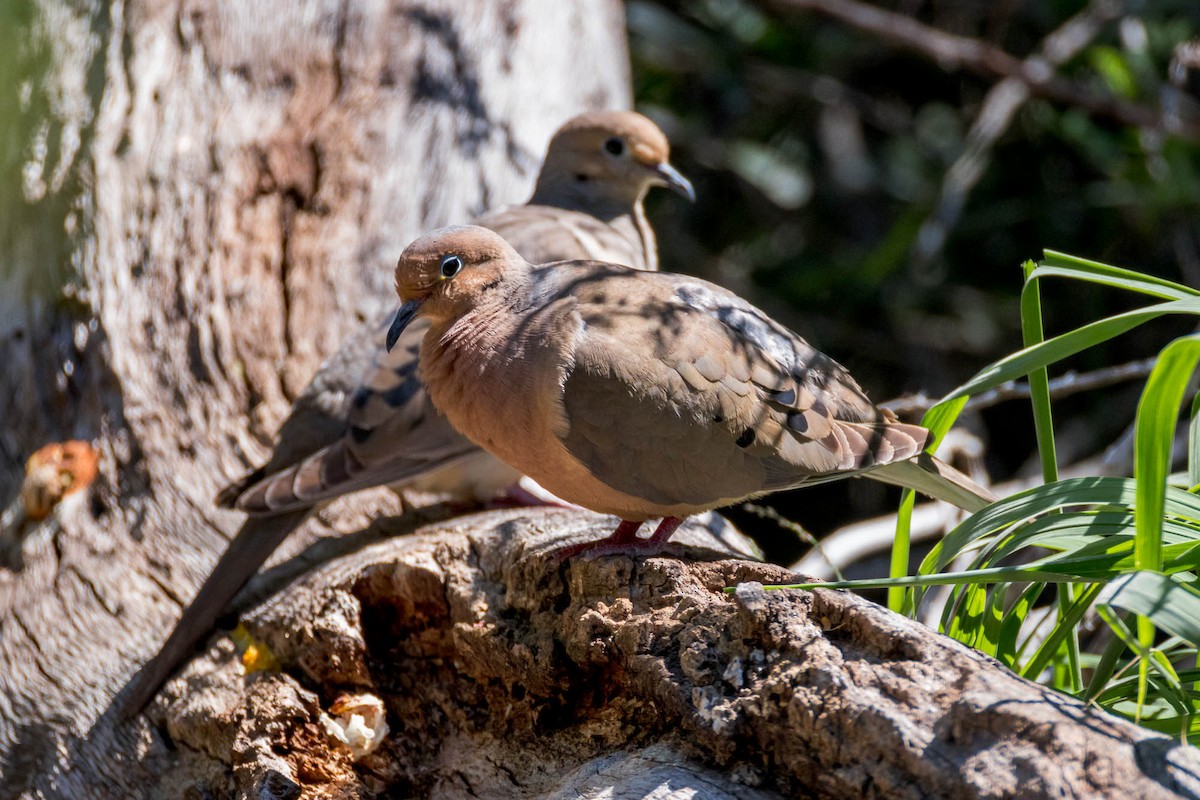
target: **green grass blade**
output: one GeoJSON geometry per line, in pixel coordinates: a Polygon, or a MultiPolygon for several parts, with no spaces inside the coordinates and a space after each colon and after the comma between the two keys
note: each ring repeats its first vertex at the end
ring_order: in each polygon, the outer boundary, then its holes
{"type": "Polygon", "coordinates": [[[1200,393],[1193,400],[1189,416],[1188,459],[1189,482],[1190,490],[1195,492],[1200,485],[1200,412],[1200,393]]]}
{"type": "Polygon", "coordinates": [[[1180,299],[1191,296],[1200,296],[1200,290],[1153,276],[1050,250],[1045,250],[1039,267],[1047,277],[1054,275],[1079,280],[1086,280],[1141,293],[1171,299],[1180,299]]]}
{"type": "Polygon", "coordinates": [[[1097,698],[1108,686],[1117,666],[1119,658],[1127,649],[1123,641],[1118,637],[1114,636],[1109,642],[1094,669],[1083,699],[1089,702],[1097,698]]]}
{"type": "MultiPolygon", "coordinates": [[[[1138,483],[1134,479],[1111,477],[1084,477],[1061,480],[1055,483],[1031,488],[1002,499],[962,522],[931,550],[920,566],[919,573],[928,574],[944,568],[962,552],[983,538],[1063,507],[1097,507],[1110,513],[1123,513],[1134,508],[1137,500],[1138,483]]],[[[1172,519],[1169,528],[1174,541],[1193,541],[1196,523],[1200,518],[1200,497],[1175,487],[1166,487],[1165,512],[1172,519]]],[[[1113,518],[1106,516],[1096,520],[1094,524],[1102,526],[1113,518]]],[[[1069,517],[1058,524],[1069,526],[1076,523],[1069,517]]],[[[1038,525],[1054,525],[1050,521],[1038,525]]]]}
{"type": "Polygon", "coordinates": [[[1200,315],[1200,298],[1193,297],[1156,304],[1105,318],[1052,338],[1000,360],[982,370],[968,382],[951,392],[944,401],[980,393],[1006,382],[1023,377],[1034,370],[1056,362],[1110,339],[1157,318],[1171,314],[1200,315]]]}
{"type": "Polygon", "coordinates": [[[968,398],[1011,380],[1028,379],[1044,485],[1003,499],[965,520],[932,549],[913,576],[909,574],[912,492],[903,494],[888,578],[791,585],[795,588],[887,588],[889,608],[911,614],[921,603],[924,590],[935,585],[952,585],[941,622],[944,632],[995,656],[1026,676],[1037,677],[1053,667],[1053,685],[1158,729],[1200,737],[1200,669],[1178,672],[1177,665],[1200,654],[1200,497],[1167,482],[1172,480],[1200,490],[1200,397],[1190,405],[1188,473],[1170,478],[1171,452],[1183,398],[1200,357],[1200,335],[1179,339],[1164,349],[1148,380],[1136,415],[1135,480],[1118,478],[1057,479],[1057,461],[1047,367],[1167,314],[1200,315],[1200,291],[1177,283],[1048,250],[1040,264],[1025,263],[1021,309],[1024,349],[986,367],[929,411],[922,421],[932,432],[931,447],[953,426],[968,398]],[[1043,279],[1069,279],[1126,291],[1160,301],[1045,339],[1039,285],[1043,279]],[[1101,654],[1080,652],[1077,630],[1084,615],[1093,607],[1117,636],[1101,654]],[[1030,617],[1047,584],[1057,586],[1057,613],[1039,614],[1036,627],[1030,617]],[[951,573],[938,572],[966,554],[970,567],[951,573]],[[1082,667],[1092,668],[1091,682],[1083,689],[1082,667]],[[1175,637],[1155,646],[1159,629],[1175,637]],[[1040,548],[1036,560],[1028,561],[1030,548],[1040,548]]]}
{"type": "Polygon", "coordinates": [[[1162,567],[1161,529],[1176,426],[1185,392],[1200,356],[1200,334],[1179,338],[1164,349],[1148,379],[1139,404],[1136,418],[1135,473],[1138,484],[1136,512],[1137,542],[1136,548],[1138,569],[1159,571],[1162,567]]]}
{"type": "MultiPolygon", "coordinates": [[[[916,497],[915,492],[906,489],[902,495],[897,517],[897,526],[892,548],[889,575],[894,578],[908,576],[910,554],[911,523],[916,497]]],[[[936,405],[923,416],[921,424],[931,431],[932,435],[926,449],[933,450],[937,443],[951,428],[968,400],[965,395],[936,405]]],[[[890,610],[910,616],[916,612],[917,596],[913,590],[900,587],[889,587],[887,591],[887,605],[890,610]]]]}
{"type": "Polygon", "coordinates": [[[965,406],[969,398],[967,394],[959,394],[950,399],[944,400],[933,407],[923,416],[921,424],[933,433],[930,444],[925,449],[932,450],[951,428],[965,406]]]}
{"type": "MultiPolygon", "coordinates": [[[[1095,584],[1085,587],[1077,598],[1072,598],[1071,602],[1062,605],[1057,623],[1019,673],[1026,678],[1034,679],[1042,672],[1058,650],[1065,645],[1070,637],[1076,635],[1078,626],[1084,615],[1104,588],[1104,584],[1095,584]]],[[[1077,677],[1078,685],[1072,686],[1072,691],[1078,691],[1082,688],[1081,677],[1077,677]]],[[[1076,661],[1072,668],[1078,670],[1078,653],[1076,649],[1076,661]]]]}
{"type": "MultiPolygon", "coordinates": [[[[919,573],[928,574],[944,568],[977,539],[1067,505],[1095,505],[1132,507],[1135,500],[1136,485],[1132,479],[1105,477],[1086,477],[1068,479],[1018,492],[991,505],[966,520],[958,526],[931,550],[922,563],[919,573]]],[[[1200,513],[1200,501],[1196,509],[1200,513]]]]}
{"type": "Polygon", "coordinates": [[[1147,280],[1148,276],[1138,275],[1136,279],[1130,279],[1074,270],[1048,266],[1043,261],[1029,277],[1037,280],[1055,278],[1064,278],[1089,282],[1167,300],[1183,299],[1196,296],[1196,292],[1185,287],[1176,290],[1174,284],[1164,287],[1156,281],[1147,280]]]}
{"type": "Polygon", "coordinates": [[[885,589],[893,586],[910,587],[929,587],[947,585],[963,585],[1014,582],[1044,581],[1048,583],[1079,582],[1091,583],[1101,579],[1055,572],[1023,566],[1003,566],[982,569],[921,575],[913,575],[895,578],[870,578],[823,582],[784,584],[764,586],[766,590],[787,589],[832,589],[836,590],[885,589]]]}
{"type": "MultiPolygon", "coordinates": [[[[1135,562],[1138,569],[1151,571],[1137,574],[1154,574],[1162,570],[1162,531],[1168,475],[1170,471],[1175,429],[1185,392],[1200,356],[1200,336],[1194,335],[1175,340],[1163,350],[1148,380],[1137,410],[1135,448],[1135,475],[1137,479],[1135,562]]],[[[1157,622],[1154,616],[1140,613],[1137,619],[1138,639],[1145,649],[1153,644],[1157,622]]],[[[1139,704],[1145,699],[1149,665],[1144,659],[1140,666],[1139,704]]],[[[1181,636],[1178,631],[1167,629],[1181,636]]]]}
{"type": "Polygon", "coordinates": [[[1097,599],[1097,607],[1124,610],[1150,619],[1158,629],[1166,631],[1195,646],[1200,646],[1200,593],[1163,574],[1149,571],[1138,571],[1123,575],[1108,584],[1097,599]]]}
{"type": "MultiPolygon", "coordinates": [[[[1035,434],[1044,483],[1052,483],[1058,480],[1057,457],[1047,368],[1043,366],[1028,373],[1031,403],[1035,425],[1035,434]]],[[[1065,685],[1074,693],[1082,687],[1082,674],[1079,664],[1079,647],[1073,624],[1068,632],[1069,611],[1074,601],[1074,591],[1070,584],[1060,586],[1056,602],[1059,623],[1055,628],[1055,632],[1068,631],[1062,642],[1067,654],[1067,664],[1055,667],[1061,672],[1055,682],[1059,685],[1065,685]]],[[[1040,344],[1045,340],[1040,297],[1040,276],[1035,273],[1036,265],[1028,260],[1024,265],[1026,281],[1021,294],[1021,316],[1024,347],[1029,348],[1040,344]]],[[[1052,635],[1048,641],[1056,640],[1052,635]]]]}
{"type": "Polygon", "coordinates": [[[1022,591],[1004,619],[998,637],[996,657],[1016,672],[1016,662],[1022,657],[1025,648],[1029,642],[1027,636],[1024,642],[1019,641],[1024,623],[1038,598],[1045,588],[1045,583],[1035,582],[1030,584],[1022,591]]]}
{"type": "MultiPolygon", "coordinates": [[[[1035,433],[1043,474],[1043,482],[1051,483],[1057,480],[1058,474],[1047,368],[1043,365],[1030,371],[1028,377],[1035,427],[1035,433]]],[[[1037,279],[1030,277],[1037,266],[1031,261],[1027,261],[1023,266],[1027,278],[1021,294],[1021,318],[1024,347],[1027,349],[1043,343],[1044,335],[1039,284],[1037,279]]]]}
{"type": "MultiPolygon", "coordinates": [[[[909,562],[911,550],[911,522],[917,493],[910,489],[905,489],[902,494],[900,506],[897,517],[897,525],[891,553],[889,576],[893,578],[903,577],[909,575],[909,562]]],[[[913,590],[898,586],[892,586],[887,589],[887,607],[891,610],[909,617],[915,612],[915,599],[913,590]]]]}

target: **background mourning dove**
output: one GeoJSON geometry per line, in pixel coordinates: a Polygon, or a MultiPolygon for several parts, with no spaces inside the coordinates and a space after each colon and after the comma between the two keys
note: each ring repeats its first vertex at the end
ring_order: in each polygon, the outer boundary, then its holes
{"type": "MultiPolygon", "coordinates": [[[[384,332],[395,311],[351,337],[319,371],[294,405],[268,462],[221,491],[217,503],[249,512],[253,516],[242,526],[157,655],[134,677],[123,705],[126,715],[140,711],[179,662],[213,626],[225,606],[282,541],[320,502],[367,487],[402,483],[467,498],[486,499],[515,482],[521,474],[465,439],[434,409],[417,376],[417,353],[427,325],[413,325],[390,351],[382,348],[384,332]]],[[[529,203],[484,214],[476,222],[500,233],[531,260],[541,262],[586,258],[614,261],[643,269],[657,269],[656,239],[643,213],[642,200],[650,186],[666,186],[694,200],[692,185],[670,165],[668,140],[652,121],[637,113],[589,112],[569,120],[553,136],[529,203]]]]}
{"type": "Polygon", "coordinates": [[[685,516],[772,492],[857,475],[909,487],[974,511],[994,499],[986,490],[923,451],[930,432],[875,406],[843,367],[739,297],[709,282],[683,275],[642,272],[600,261],[531,266],[494,231],[469,226],[441,229],[414,241],[403,253],[396,271],[397,292],[404,302],[388,334],[389,347],[416,316],[431,323],[421,346],[420,371],[431,398],[458,430],[559,497],[624,521],[609,539],[570,549],[611,551],[664,544],[685,516]],[[650,539],[636,538],[642,521],[664,518],[650,539]]]}

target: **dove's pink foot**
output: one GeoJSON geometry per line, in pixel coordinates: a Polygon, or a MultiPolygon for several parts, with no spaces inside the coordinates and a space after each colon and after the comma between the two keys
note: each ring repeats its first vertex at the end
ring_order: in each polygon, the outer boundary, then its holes
{"type": "Polygon", "coordinates": [[[682,518],[666,517],[660,523],[651,536],[643,539],[636,535],[643,523],[634,521],[622,521],[614,532],[607,538],[597,541],[586,542],[560,549],[556,554],[560,562],[581,554],[586,554],[592,557],[617,554],[637,554],[648,555],[662,551],[672,535],[682,522],[682,518]]]}

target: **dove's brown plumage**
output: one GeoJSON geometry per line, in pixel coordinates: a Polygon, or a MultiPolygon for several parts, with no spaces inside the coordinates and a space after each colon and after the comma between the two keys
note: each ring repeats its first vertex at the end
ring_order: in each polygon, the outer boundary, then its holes
{"type": "MultiPolygon", "coordinates": [[[[377,346],[383,335],[372,328],[367,359],[357,358],[360,374],[370,365],[342,417],[345,434],[331,441],[321,425],[321,445],[239,486],[231,505],[254,514],[275,513],[303,507],[369,486],[403,483],[484,500],[514,482],[519,474],[482,451],[454,431],[430,404],[416,373],[416,356],[426,325],[414,325],[388,353],[377,346]]],[[[575,259],[612,261],[641,269],[657,269],[654,234],[644,217],[641,200],[652,185],[667,186],[691,198],[691,185],[669,164],[669,146],[663,133],[647,118],[632,112],[594,112],[574,117],[553,136],[530,203],[487,213],[475,222],[500,234],[528,260],[537,263],[575,259]]],[[[293,443],[301,438],[305,425],[289,421],[293,443]]]]}
{"type": "MultiPolygon", "coordinates": [[[[432,324],[421,346],[421,374],[431,398],[457,429],[561,498],[632,523],[668,517],[663,541],[681,517],[770,492],[857,474],[903,484],[976,510],[991,496],[939,462],[933,474],[934,459],[922,453],[930,433],[875,406],[843,367],[748,303],[718,286],[688,276],[642,272],[603,262],[575,262],[532,267],[493,231],[468,226],[437,230],[408,246],[396,270],[397,291],[404,303],[392,331],[417,315],[432,324]]],[[[629,544],[629,524],[623,526],[620,543],[629,544]]]]}
{"type": "MultiPolygon", "coordinates": [[[[432,405],[417,375],[417,353],[426,325],[414,325],[389,353],[382,348],[384,329],[395,311],[351,336],[320,370],[294,406],[281,431],[269,462],[222,490],[217,503],[258,515],[243,525],[158,654],[137,674],[123,702],[126,713],[140,710],[174,668],[213,625],[221,611],[282,540],[299,525],[316,504],[360,489],[387,484],[400,484],[470,499],[485,499],[513,483],[521,474],[463,438],[432,405]]],[[[476,221],[502,234],[533,262],[587,258],[613,261],[644,269],[657,268],[654,235],[642,212],[642,198],[651,186],[665,186],[692,198],[692,186],[670,165],[667,138],[649,119],[632,112],[594,112],[572,118],[554,134],[529,204],[488,212],[476,221]]]]}

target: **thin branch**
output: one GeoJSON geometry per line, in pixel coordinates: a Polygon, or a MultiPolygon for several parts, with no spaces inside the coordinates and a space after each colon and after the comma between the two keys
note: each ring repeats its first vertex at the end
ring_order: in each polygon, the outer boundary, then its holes
{"type": "MultiPolygon", "coordinates": [[[[1156,362],[1156,356],[1146,359],[1084,373],[1072,371],[1050,381],[1049,387],[1051,399],[1058,399],[1082,392],[1100,388],[1148,376],[1156,362]]],[[[1010,381],[973,397],[968,402],[964,410],[975,411],[997,405],[1003,402],[1030,398],[1030,389],[1026,382],[1010,381]]],[[[900,396],[880,405],[899,415],[912,415],[923,414],[939,402],[941,398],[932,398],[924,393],[900,396]]]]}
{"type": "MultiPolygon", "coordinates": [[[[780,527],[793,533],[805,544],[809,545],[809,551],[810,557],[821,559],[833,576],[839,580],[844,578],[835,561],[824,553],[821,541],[796,522],[785,517],[773,507],[757,503],[748,502],[741,505],[742,510],[773,522],[780,527]]],[[[824,568],[820,574],[827,574],[824,568]]]]}
{"type": "MultiPolygon", "coordinates": [[[[893,513],[844,526],[824,537],[821,542],[788,568],[793,572],[823,580],[841,580],[844,569],[867,558],[886,552],[896,537],[896,515],[893,513]]],[[[962,519],[962,512],[948,503],[929,502],[916,505],[910,524],[910,539],[915,543],[930,541],[940,537],[962,519]]]]}
{"type": "MultiPolygon", "coordinates": [[[[991,152],[999,138],[1009,129],[1016,114],[1032,95],[1031,87],[1016,78],[1008,77],[993,86],[987,94],[967,136],[964,148],[944,177],[938,202],[921,227],[914,246],[914,260],[919,264],[928,264],[942,251],[949,232],[957,224],[970,193],[982,177],[991,159],[991,152]]],[[[1050,68],[1056,68],[1083,50],[1121,10],[1121,5],[1110,0],[1094,0],[1087,7],[1044,38],[1036,53],[1025,59],[1027,65],[1039,60],[1050,68]]]]}
{"type": "Polygon", "coordinates": [[[851,108],[871,125],[886,133],[910,133],[914,126],[912,112],[901,103],[858,90],[830,75],[773,63],[748,56],[745,63],[745,81],[753,96],[764,104],[790,102],[796,96],[804,97],[823,106],[851,108]]]}
{"type": "Polygon", "coordinates": [[[1134,127],[1168,133],[1194,140],[1200,139],[1200,123],[1163,114],[1158,108],[1128,101],[1113,95],[1094,92],[1078,82],[1056,75],[1044,56],[1023,60],[992,44],[968,37],[951,34],[924,24],[911,17],[855,0],[764,0],[764,4],[773,9],[786,12],[807,11],[820,13],[899,46],[934,59],[944,70],[964,69],[989,77],[1012,78],[1025,85],[1035,95],[1086,110],[1090,115],[1109,118],[1134,127]]]}

